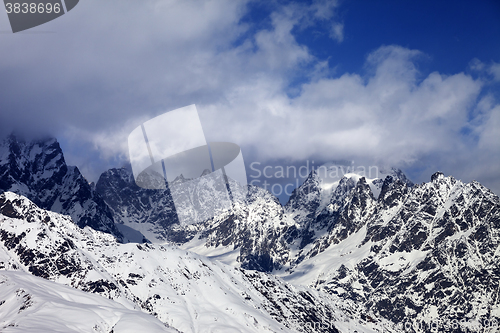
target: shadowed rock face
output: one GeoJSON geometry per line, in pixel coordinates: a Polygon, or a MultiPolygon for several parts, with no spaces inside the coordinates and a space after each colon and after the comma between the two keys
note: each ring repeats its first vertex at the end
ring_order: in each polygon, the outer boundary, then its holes
{"type": "Polygon", "coordinates": [[[119,169],[111,169],[103,173],[96,184],[96,191],[103,198],[110,208],[117,223],[123,223],[137,229],[136,224],[142,224],[147,225],[151,232],[145,236],[153,235],[157,238],[150,241],[162,241],[184,242],[192,238],[195,232],[180,228],[175,208],[172,197],[168,188],[164,190],[144,189],[136,185],[130,168],[123,168],[119,169]]]}
{"type": "Polygon", "coordinates": [[[79,227],[89,226],[96,230],[102,231],[115,235],[119,240],[124,241],[123,236],[115,226],[112,213],[102,198],[95,192],[76,167],[66,165],[63,154],[58,142],[54,139],[46,139],[27,142],[20,140],[12,135],[0,142],[0,191],[10,191],[20,194],[28,198],[40,207],[70,216],[79,227]]]}

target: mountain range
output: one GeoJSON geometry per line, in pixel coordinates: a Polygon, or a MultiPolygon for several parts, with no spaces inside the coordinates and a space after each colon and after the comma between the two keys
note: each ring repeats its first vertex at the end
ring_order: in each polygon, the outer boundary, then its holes
{"type": "MultiPolygon", "coordinates": [[[[110,169],[101,175],[95,186],[88,183],[76,167],[67,166],[57,140],[49,139],[25,142],[9,135],[0,145],[0,278],[0,326],[8,331],[9,327],[31,327],[33,322],[23,312],[34,318],[43,318],[43,307],[36,305],[61,296],[52,303],[81,299],[86,309],[97,307],[101,298],[111,312],[89,310],[97,332],[126,331],[125,314],[131,313],[154,330],[190,332],[240,331],[369,332],[422,332],[445,331],[461,332],[494,330],[500,317],[498,294],[500,287],[500,268],[497,257],[500,253],[500,198],[478,182],[465,183],[439,172],[433,174],[428,183],[414,184],[399,170],[392,169],[370,178],[352,171],[330,180],[313,170],[284,206],[269,192],[258,187],[231,183],[233,206],[202,222],[187,225],[179,222],[172,198],[176,191],[142,189],[136,185],[129,167],[110,169]],[[40,292],[39,284],[54,292],[47,295],[40,292]],[[12,296],[14,289],[24,291],[12,296]]],[[[190,200],[195,201],[210,189],[210,182],[198,182],[189,191],[190,200]]],[[[55,317],[58,326],[67,320],[71,327],[80,327],[79,317],[55,317]]],[[[68,307],[78,309],[78,300],[68,307]]],[[[174,181],[187,181],[181,177],[174,181]]]]}

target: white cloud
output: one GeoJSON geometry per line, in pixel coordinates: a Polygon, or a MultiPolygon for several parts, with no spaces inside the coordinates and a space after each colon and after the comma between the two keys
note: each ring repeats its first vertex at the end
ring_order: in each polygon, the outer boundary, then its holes
{"type": "Polygon", "coordinates": [[[313,0],[309,7],[304,6],[300,6],[296,11],[303,15],[303,25],[306,26],[313,24],[319,23],[327,25],[329,28],[325,29],[329,32],[329,37],[340,43],[344,40],[344,23],[340,21],[337,14],[338,8],[340,4],[339,1],[333,0],[313,0]]]}
{"type": "Polygon", "coordinates": [[[495,81],[500,81],[500,63],[496,63],[494,62],[490,65],[489,69],[489,73],[493,76],[495,81]]]}
{"type": "Polygon", "coordinates": [[[478,146],[481,150],[488,151],[492,153],[500,153],[500,105],[494,103],[494,98],[490,95],[486,95],[478,104],[479,111],[476,115],[477,120],[474,129],[478,137],[478,146]]]}
{"type": "Polygon", "coordinates": [[[398,163],[416,158],[424,152],[455,146],[461,129],[467,123],[467,114],[481,87],[481,83],[462,73],[446,77],[436,73],[431,74],[421,82],[417,82],[418,73],[411,61],[420,53],[399,47],[391,46],[379,49],[367,58],[373,74],[367,77],[362,77],[356,74],[348,74],[332,79],[323,79],[303,85],[302,94],[290,99],[271,78],[265,77],[247,86],[242,85],[228,93],[223,103],[207,106],[211,110],[209,119],[226,119],[235,110],[244,115],[241,122],[231,118],[231,123],[226,123],[228,130],[217,135],[218,139],[230,135],[235,140],[256,146],[265,159],[274,156],[303,159],[313,155],[325,158],[351,158],[363,156],[392,163],[398,163]]]}
{"type": "Polygon", "coordinates": [[[490,76],[488,79],[489,80],[493,79],[493,81],[500,81],[500,63],[497,63],[493,61],[488,65],[476,58],[474,58],[474,59],[470,61],[469,66],[470,69],[475,72],[483,75],[490,76]]]}
{"type": "Polygon", "coordinates": [[[344,24],[342,23],[334,23],[331,28],[330,35],[331,38],[337,40],[339,43],[343,41],[344,37],[344,24]]]}
{"type": "Polygon", "coordinates": [[[416,181],[426,181],[434,171],[440,170],[467,181],[476,179],[500,193],[499,171],[497,167],[500,151],[499,136],[500,107],[492,97],[476,101],[484,85],[483,81],[462,73],[447,76],[434,72],[425,77],[416,69],[415,62],[423,56],[420,52],[396,46],[384,46],[367,56],[367,76],[347,73],[337,78],[321,78],[303,85],[300,95],[292,98],[285,93],[280,83],[273,76],[263,76],[253,81],[241,85],[227,92],[222,102],[200,106],[211,140],[230,140],[257,151],[255,158],[260,161],[269,159],[300,160],[310,159],[329,160],[347,159],[385,165],[409,167],[426,162],[425,171],[416,181]]]}
{"type": "MultiPolygon", "coordinates": [[[[415,64],[424,55],[419,51],[396,46],[382,46],[367,56],[366,74],[348,73],[332,78],[332,69],[325,60],[316,59],[306,46],[299,44],[292,33],[293,28],[306,28],[315,23],[328,25],[331,37],[340,42],[344,39],[343,23],[336,16],[338,3],[334,1],[314,1],[310,7],[294,4],[279,8],[272,14],[270,27],[255,31],[241,21],[248,1],[226,0],[151,0],[139,2],[131,0],[107,1],[87,0],[63,17],[43,26],[44,30],[56,30],[54,34],[29,34],[0,39],[1,76],[0,105],[2,112],[0,130],[6,131],[13,126],[47,129],[69,142],[86,142],[95,147],[103,157],[126,156],[127,136],[137,125],[166,111],[196,103],[209,140],[232,141],[250,150],[255,159],[286,158],[298,160],[310,158],[333,159],[367,159],[393,165],[413,163],[432,155],[435,163],[468,176],[479,170],[467,161],[469,155],[480,156],[484,165],[494,160],[498,131],[498,107],[494,101],[475,115],[476,101],[484,82],[462,73],[446,76],[436,72],[422,78],[415,64]],[[289,94],[289,83],[296,77],[309,78],[307,82],[289,94]],[[468,127],[479,139],[471,144],[461,132],[468,127]],[[447,161],[460,160],[461,166],[447,161]]],[[[69,152],[68,161],[80,161],[86,155],[69,152]]],[[[498,172],[491,168],[484,172],[491,178],[498,177],[498,172]]],[[[494,64],[489,69],[494,76],[498,66],[494,64]]],[[[92,173],[90,161],[87,172],[92,173]]]]}

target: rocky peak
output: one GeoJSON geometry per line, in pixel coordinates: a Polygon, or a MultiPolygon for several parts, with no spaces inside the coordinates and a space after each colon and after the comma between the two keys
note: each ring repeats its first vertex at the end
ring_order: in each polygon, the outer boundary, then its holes
{"type": "Polygon", "coordinates": [[[440,178],[441,179],[445,178],[444,174],[442,172],[438,171],[439,172],[435,172],[431,177],[431,181],[433,182],[437,182],[440,178]]]}
{"type": "Polygon", "coordinates": [[[202,177],[211,173],[211,170],[207,169],[205,169],[200,176],[201,177],[202,177]]]}
{"type": "Polygon", "coordinates": [[[185,182],[190,179],[186,179],[183,175],[183,174],[178,175],[180,176],[174,177],[176,178],[172,181],[168,183],[171,183],[173,185],[177,184],[181,184],[185,182]]]}
{"type": "Polygon", "coordinates": [[[285,210],[291,211],[289,210],[306,209],[314,213],[316,208],[319,204],[321,188],[320,187],[320,179],[317,174],[317,172],[313,169],[306,179],[298,188],[294,189],[288,201],[285,206],[285,210]]]}
{"type": "Polygon", "coordinates": [[[365,177],[361,177],[355,187],[354,192],[360,196],[367,196],[372,198],[373,200],[374,198],[374,197],[370,187],[367,182],[365,177]]]}
{"type": "Polygon", "coordinates": [[[392,168],[390,173],[389,175],[394,179],[400,180],[401,182],[405,184],[409,187],[412,187],[414,184],[411,180],[407,178],[407,177],[402,170],[396,168],[392,168]]]}
{"type": "Polygon", "coordinates": [[[356,183],[354,179],[353,178],[344,176],[345,177],[342,177],[331,198],[330,203],[333,204],[340,202],[350,191],[356,187],[356,183]]]}
{"type": "Polygon", "coordinates": [[[402,197],[408,193],[408,185],[399,179],[396,179],[392,176],[387,176],[384,181],[382,187],[378,200],[385,208],[390,208],[396,206],[399,202],[400,204],[402,197]]]}
{"type": "MultiPolygon", "coordinates": [[[[60,184],[67,171],[67,167],[59,143],[54,139],[44,139],[26,142],[26,141],[17,139],[14,135],[10,135],[0,143],[0,149],[2,152],[0,156],[0,187],[5,190],[17,185],[21,187],[26,186],[25,191],[36,191],[38,192],[50,189],[56,184],[60,184]]],[[[39,198],[34,198],[35,201],[39,198]]]]}
{"type": "Polygon", "coordinates": [[[115,225],[111,211],[102,199],[92,188],[76,167],[70,167],[66,165],[63,153],[57,140],[50,138],[28,141],[18,139],[14,135],[10,135],[0,143],[0,189],[4,191],[11,191],[29,198],[38,206],[45,209],[71,216],[74,222],[81,227],[87,226],[115,235],[120,240],[124,240],[122,235],[115,225]]]}

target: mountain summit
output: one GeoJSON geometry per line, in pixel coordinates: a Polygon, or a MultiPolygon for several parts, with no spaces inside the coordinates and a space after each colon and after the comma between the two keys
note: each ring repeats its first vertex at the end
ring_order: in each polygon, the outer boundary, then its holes
{"type": "MultiPolygon", "coordinates": [[[[214,323],[202,313],[218,313],[216,317],[243,331],[281,330],[316,331],[303,326],[316,320],[336,323],[318,331],[399,332],[409,327],[415,332],[451,331],[456,332],[485,332],[500,320],[500,304],[498,300],[500,231],[500,198],[476,181],[465,183],[441,172],[433,174],[428,183],[414,184],[399,170],[391,170],[377,178],[369,178],[353,173],[346,173],[333,180],[324,179],[314,170],[283,207],[269,191],[253,186],[242,187],[232,182],[232,204],[205,221],[184,225],[179,222],[170,190],[148,190],[136,186],[130,168],[111,169],[102,174],[94,189],[83,178],[76,167],[66,167],[59,145],[53,139],[27,143],[10,137],[0,145],[0,186],[5,192],[0,198],[0,231],[2,267],[9,270],[22,268],[25,272],[106,296],[123,303],[132,302],[178,330],[192,332],[202,323],[214,323]],[[118,244],[126,238],[116,227],[146,236],[153,244],[118,244]],[[40,208],[68,214],[73,219],[58,217],[40,208]],[[172,306],[183,295],[189,295],[178,309],[172,306]],[[217,292],[206,294],[201,284],[212,286],[217,292]],[[242,327],[229,317],[241,315],[242,327]],[[197,307],[194,300],[206,302],[207,306],[197,307]],[[239,304],[220,310],[222,304],[239,304]],[[178,319],[168,311],[183,313],[178,319]],[[222,300],[220,304],[211,302],[213,297],[222,300]],[[103,230],[107,235],[92,230],[103,230]],[[31,201],[12,192],[28,197],[31,201]]],[[[183,193],[201,208],[215,204],[198,199],[216,182],[199,181],[183,193]]]]}
{"type": "Polygon", "coordinates": [[[104,231],[115,236],[121,241],[126,241],[122,233],[116,228],[111,210],[81,174],[77,167],[66,165],[63,153],[57,141],[52,138],[30,141],[21,140],[11,135],[0,142],[0,191],[11,191],[26,197],[42,208],[70,216],[77,225],[81,227],[89,226],[96,230],[104,231]]]}

